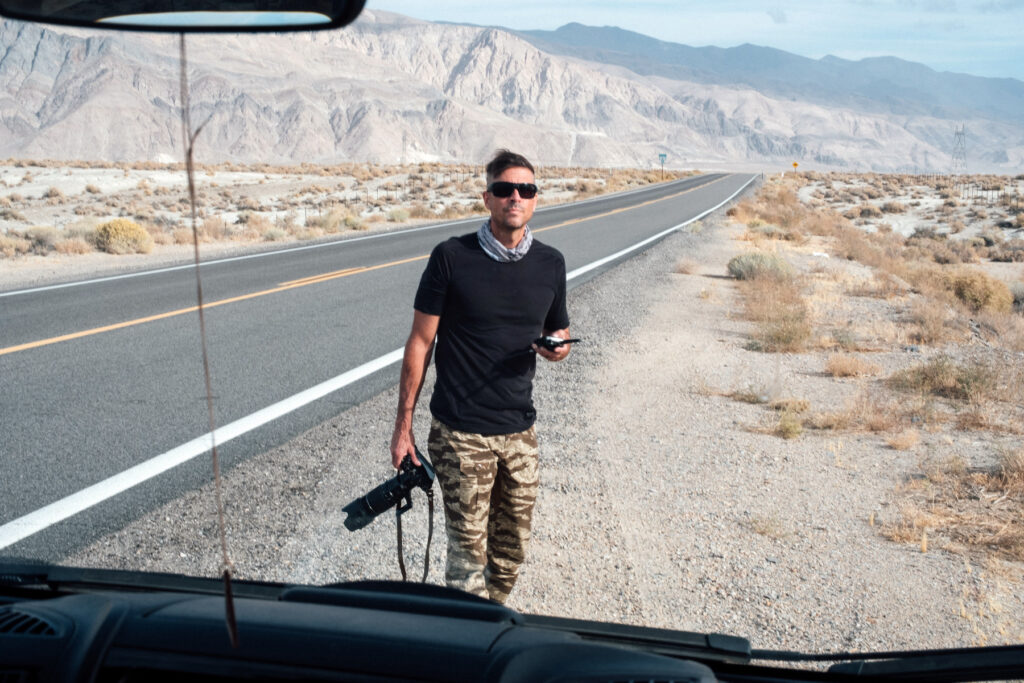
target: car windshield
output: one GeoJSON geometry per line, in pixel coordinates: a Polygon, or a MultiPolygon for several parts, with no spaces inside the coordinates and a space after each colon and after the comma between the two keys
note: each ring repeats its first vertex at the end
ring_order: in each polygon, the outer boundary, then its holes
{"type": "MultiPolygon", "coordinates": [[[[476,577],[513,565],[500,597],[519,612],[742,636],[758,648],[834,652],[1016,644],[1024,641],[1024,146],[1024,7],[1015,2],[655,3],[421,3],[380,0],[343,30],[300,33],[188,35],[97,30],[0,20],[0,555],[78,567],[138,570],[316,585],[365,579],[420,580],[444,586],[460,571],[447,550],[465,505],[491,520],[491,538],[522,537],[476,577]],[[362,497],[396,477],[392,453],[410,390],[414,445],[435,461],[464,434],[492,441],[535,428],[537,477],[533,512],[504,520],[490,491],[435,484],[436,505],[413,483],[406,513],[358,507],[362,497]],[[434,343],[433,362],[420,375],[408,352],[434,343]],[[525,157],[494,173],[485,168],[499,149],[525,157]],[[530,343],[545,334],[580,340],[551,350],[530,343]],[[564,260],[565,318],[559,312],[560,258],[564,260]],[[537,324],[524,311],[543,300],[537,324]]],[[[483,481],[467,460],[436,476],[483,481]]]]}

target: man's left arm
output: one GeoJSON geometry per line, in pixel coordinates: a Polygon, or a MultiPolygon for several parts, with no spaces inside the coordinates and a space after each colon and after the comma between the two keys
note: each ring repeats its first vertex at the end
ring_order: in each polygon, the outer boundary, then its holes
{"type": "MultiPolygon", "coordinates": [[[[542,335],[551,336],[569,340],[569,318],[566,303],[566,294],[567,286],[564,259],[560,253],[556,252],[558,261],[554,277],[556,278],[555,297],[546,316],[542,335]]],[[[569,355],[571,344],[564,344],[551,350],[536,345],[532,346],[538,354],[547,360],[554,362],[561,361],[569,355]]]]}

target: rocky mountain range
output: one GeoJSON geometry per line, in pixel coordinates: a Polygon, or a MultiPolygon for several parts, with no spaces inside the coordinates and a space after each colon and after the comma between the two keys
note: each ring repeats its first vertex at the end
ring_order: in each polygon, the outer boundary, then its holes
{"type": "MultiPolygon", "coordinates": [[[[889,57],[850,62],[832,57],[814,60],[762,47],[696,48],[659,41],[627,31],[570,24],[556,31],[515,32],[500,28],[424,22],[389,13],[369,11],[343,31],[289,34],[188,36],[187,43],[192,121],[204,125],[196,146],[197,160],[282,163],[482,161],[498,146],[514,147],[545,165],[654,167],[663,153],[670,167],[781,168],[797,161],[804,168],[923,172],[949,171],[956,127],[966,125],[969,171],[1017,173],[1024,164],[1024,82],[944,73],[889,57]]],[[[178,43],[175,35],[80,30],[0,20],[0,157],[105,160],[178,160],[182,158],[178,43]]]]}

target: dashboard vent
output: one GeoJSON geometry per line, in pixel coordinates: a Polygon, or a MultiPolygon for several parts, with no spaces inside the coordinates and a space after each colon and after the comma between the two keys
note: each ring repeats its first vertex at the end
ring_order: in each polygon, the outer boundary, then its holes
{"type": "Polygon", "coordinates": [[[42,618],[13,609],[0,609],[0,634],[9,634],[35,636],[56,636],[57,632],[53,626],[42,618]]]}

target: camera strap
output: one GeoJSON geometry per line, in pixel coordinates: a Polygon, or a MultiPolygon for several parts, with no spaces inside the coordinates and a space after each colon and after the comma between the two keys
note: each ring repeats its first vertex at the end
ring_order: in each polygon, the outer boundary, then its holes
{"type": "MultiPolygon", "coordinates": [[[[430,547],[433,533],[434,505],[434,501],[433,488],[426,490],[428,502],[428,535],[427,539],[424,563],[424,570],[421,582],[425,584],[429,570],[430,547]]],[[[402,516],[403,511],[399,505],[396,509],[397,543],[397,548],[398,562],[403,582],[408,580],[404,559],[403,546],[402,516]]]]}

